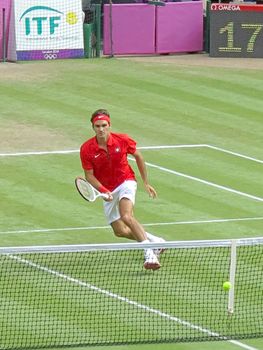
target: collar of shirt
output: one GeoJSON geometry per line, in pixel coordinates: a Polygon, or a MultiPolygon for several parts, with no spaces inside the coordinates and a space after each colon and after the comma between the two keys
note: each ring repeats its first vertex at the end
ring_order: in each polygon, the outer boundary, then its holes
{"type": "MultiPolygon", "coordinates": [[[[93,139],[93,144],[97,150],[101,150],[103,148],[100,148],[98,143],[97,140],[96,135],[93,139]]],[[[109,137],[107,141],[107,146],[112,146],[113,144],[113,138],[111,134],[109,134],[109,137]]]]}

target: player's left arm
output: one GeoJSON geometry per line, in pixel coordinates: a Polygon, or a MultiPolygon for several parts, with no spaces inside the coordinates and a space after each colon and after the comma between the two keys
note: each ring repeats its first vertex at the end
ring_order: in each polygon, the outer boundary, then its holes
{"type": "Polygon", "coordinates": [[[146,190],[150,196],[150,197],[155,198],[157,197],[157,193],[155,189],[149,184],[148,179],[147,170],[145,162],[143,157],[140,151],[138,150],[136,150],[132,155],[135,159],[142,179],[146,190]]]}

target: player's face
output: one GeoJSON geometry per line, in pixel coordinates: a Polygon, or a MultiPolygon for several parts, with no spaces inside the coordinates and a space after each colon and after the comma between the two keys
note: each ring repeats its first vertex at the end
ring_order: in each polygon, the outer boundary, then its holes
{"type": "Polygon", "coordinates": [[[110,133],[110,126],[108,122],[104,120],[99,120],[94,123],[93,128],[96,134],[96,137],[99,139],[107,139],[110,133]]]}

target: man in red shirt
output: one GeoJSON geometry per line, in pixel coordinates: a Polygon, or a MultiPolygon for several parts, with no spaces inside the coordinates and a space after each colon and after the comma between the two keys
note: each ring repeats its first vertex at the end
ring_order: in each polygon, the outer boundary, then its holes
{"type": "MultiPolygon", "coordinates": [[[[148,182],[146,167],[144,160],[140,152],[136,148],[136,142],[125,134],[118,134],[110,132],[110,115],[108,111],[104,109],[99,109],[92,114],[91,121],[95,136],[87,141],[81,146],[80,153],[81,160],[87,181],[101,192],[109,194],[109,199],[104,201],[104,211],[109,224],[111,225],[116,236],[123,237],[145,243],[154,242],[165,242],[162,238],[157,237],[145,231],[142,225],[136,219],[133,214],[137,184],[134,172],[128,163],[127,158],[128,154],[132,155],[135,159],[146,190],[153,199],[158,195],[155,190],[148,182]]],[[[161,266],[158,259],[162,249],[145,249],[145,255],[144,268],[156,270],[161,266]]]]}

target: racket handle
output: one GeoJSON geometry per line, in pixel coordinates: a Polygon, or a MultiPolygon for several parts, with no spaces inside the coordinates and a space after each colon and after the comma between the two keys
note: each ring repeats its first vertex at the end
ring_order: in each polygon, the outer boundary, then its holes
{"type": "Polygon", "coordinates": [[[109,195],[106,193],[101,193],[101,197],[104,199],[109,199],[109,195]]]}

